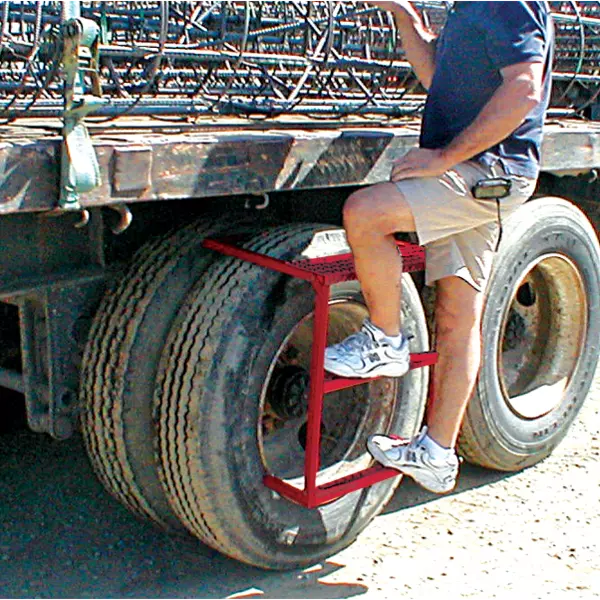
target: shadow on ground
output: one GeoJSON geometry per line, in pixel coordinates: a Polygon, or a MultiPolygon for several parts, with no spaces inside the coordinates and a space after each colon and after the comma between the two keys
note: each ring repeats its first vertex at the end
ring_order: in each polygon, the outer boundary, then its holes
{"type": "MultiPolygon", "coordinates": [[[[394,496],[382,513],[387,514],[392,513],[423,504],[435,501],[441,497],[429,492],[420,487],[407,477],[404,477],[394,496]]],[[[456,495],[465,491],[485,486],[507,478],[515,474],[513,473],[501,472],[482,468],[466,463],[461,464],[460,475],[456,489],[449,495],[456,495]]]]}
{"type": "Polygon", "coordinates": [[[321,580],[345,566],[328,560],[310,569],[283,573],[266,572],[229,559],[192,539],[169,537],[149,524],[139,521],[107,494],[96,479],[86,458],[82,440],[78,437],[62,442],[53,441],[46,436],[20,429],[0,434],[0,598],[55,598],[66,597],[89,598],[145,598],[349,598],[366,593],[367,587],[356,583],[327,583],[321,580]]]}

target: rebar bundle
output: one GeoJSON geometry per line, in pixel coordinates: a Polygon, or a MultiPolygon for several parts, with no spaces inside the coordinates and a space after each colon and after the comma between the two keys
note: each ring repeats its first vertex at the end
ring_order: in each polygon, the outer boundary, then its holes
{"type": "MultiPolygon", "coordinates": [[[[75,5],[81,17],[97,25],[98,34],[89,53],[94,54],[82,70],[81,83],[103,99],[103,104],[93,114],[107,118],[129,115],[188,117],[204,115],[231,115],[263,118],[300,113],[315,118],[337,118],[350,115],[398,116],[415,113],[423,104],[424,92],[415,79],[396,39],[395,27],[390,15],[362,2],[328,2],[300,0],[260,2],[202,0],[198,1],[36,2],[0,2],[0,118],[9,119],[31,116],[61,116],[65,101],[65,4],[75,5]]],[[[556,25],[557,48],[554,69],[553,109],[580,115],[595,105],[600,93],[600,2],[550,2],[556,25]]],[[[430,1],[416,3],[434,29],[441,27],[451,3],[430,1]]]]}

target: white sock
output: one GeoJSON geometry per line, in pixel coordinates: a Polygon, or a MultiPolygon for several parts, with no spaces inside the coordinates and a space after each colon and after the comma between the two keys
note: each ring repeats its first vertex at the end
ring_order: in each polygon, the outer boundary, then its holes
{"type": "Polygon", "coordinates": [[[426,448],[431,458],[437,461],[442,461],[447,459],[454,454],[454,448],[447,448],[442,446],[427,434],[421,440],[422,445],[426,448]]]}
{"type": "Polygon", "coordinates": [[[404,340],[404,336],[401,331],[397,336],[392,336],[388,335],[380,328],[372,323],[371,324],[374,328],[378,330],[388,343],[396,350],[400,348],[404,340]]]}
{"type": "Polygon", "coordinates": [[[398,334],[400,335],[394,336],[390,336],[386,335],[385,337],[388,342],[394,349],[398,350],[401,346],[404,340],[404,337],[402,333],[398,334]]]}

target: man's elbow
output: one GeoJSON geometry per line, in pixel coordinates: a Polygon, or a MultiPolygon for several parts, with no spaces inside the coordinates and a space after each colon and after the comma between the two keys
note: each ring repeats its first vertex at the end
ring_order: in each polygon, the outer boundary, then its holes
{"type": "Polygon", "coordinates": [[[526,114],[538,106],[543,101],[543,90],[541,85],[534,79],[526,77],[522,77],[513,82],[513,89],[511,95],[523,109],[526,114]]]}
{"type": "Polygon", "coordinates": [[[529,91],[524,100],[524,102],[528,109],[528,112],[534,109],[542,102],[543,98],[543,92],[541,88],[537,86],[533,86],[529,91]]]}
{"type": "Polygon", "coordinates": [[[524,112],[528,114],[538,106],[541,102],[541,96],[534,95],[524,98],[522,104],[524,112]]]}
{"type": "Polygon", "coordinates": [[[544,95],[543,86],[543,72],[544,66],[540,63],[522,63],[507,68],[502,71],[504,82],[510,89],[509,94],[515,101],[515,103],[521,106],[528,111],[533,109],[541,103],[544,95]]]}

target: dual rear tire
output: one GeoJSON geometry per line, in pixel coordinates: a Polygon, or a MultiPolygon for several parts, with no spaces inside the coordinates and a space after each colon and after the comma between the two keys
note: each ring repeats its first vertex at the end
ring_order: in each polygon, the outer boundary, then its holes
{"type": "MultiPolygon", "coordinates": [[[[189,532],[217,550],[242,561],[268,569],[287,569],[311,564],[347,546],[384,507],[401,478],[395,478],[351,494],[314,511],[295,505],[263,486],[262,477],[268,472],[302,486],[308,373],[312,335],[313,292],[309,284],[247,263],[208,252],[179,232],[169,240],[142,251],[116,290],[108,295],[97,316],[85,361],[83,390],[85,402],[84,434],[94,468],[110,491],[136,513],[170,529],[189,532]],[[175,293],[172,286],[182,275],[181,264],[193,259],[194,267],[187,263],[185,281],[175,293]],[[154,328],[152,345],[146,339],[154,328]]],[[[325,400],[320,478],[333,479],[368,466],[372,461],[365,449],[366,436],[376,430],[409,436],[415,433],[422,419],[428,382],[426,370],[415,370],[402,380],[386,379],[329,395],[325,400]]],[[[339,341],[359,328],[367,312],[357,282],[331,286],[329,342],[339,341]]],[[[251,236],[245,247],[284,260],[295,259],[308,246],[317,227],[309,225],[285,225],[251,236]]],[[[418,293],[409,275],[402,280],[404,301],[401,315],[412,337],[412,352],[428,349],[427,326],[418,293]]],[[[195,225],[198,238],[219,235],[222,222],[195,225]]]]}
{"type": "Polygon", "coordinates": [[[533,200],[520,207],[505,223],[505,231],[489,284],[482,326],[483,338],[483,360],[476,390],[467,410],[460,440],[460,451],[469,462],[504,471],[516,471],[532,465],[549,456],[567,433],[583,404],[593,381],[600,351],[600,250],[594,229],[584,214],[572,204],[560,198],[547,197],[533,200]]]}

